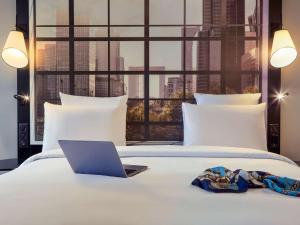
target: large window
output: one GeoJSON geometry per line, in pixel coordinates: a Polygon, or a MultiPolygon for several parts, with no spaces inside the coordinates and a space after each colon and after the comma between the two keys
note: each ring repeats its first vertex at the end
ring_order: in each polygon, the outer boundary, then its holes
{"type": "Polygon", "coordinates": [[[65,0],[33,0],[33,36],[35,53],[34,72],[34,105],[35,141],[43,140],[43,102],[60,103],[59,92],[84,96],[111,96],[128,95],[127,140],[182,140],[182,124],[181,105],[182,101],[193,102],[193,93],[237,93],[256,92],[260,91],[261,59],[261,0],[256,0],[65,0]]]}

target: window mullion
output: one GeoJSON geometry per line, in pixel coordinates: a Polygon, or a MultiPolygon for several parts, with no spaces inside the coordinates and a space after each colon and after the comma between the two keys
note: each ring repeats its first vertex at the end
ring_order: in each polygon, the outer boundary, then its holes
{"type": "Polygon", "coordinates": [[[69,41],[69,68],[70,72],[69,77],[69,88],[70,94],[74,94],[75,92],[75,76],[74,78],[75,65],[74,60],[75,62],[75,53],[74,46],[75,48],[74,39],[74,0],[69,0],[69,41]]]}
{"type": "Polygon", "coordinates": [[[111,94],[111,90],[110,92],[111,86],[111,75],[110,71],[111,66],[110,63],[111,65],[110,48],[111,41],[110,38],[111,34],[110,33],[110,0],[107,0],[108,11],[107,16],[108,14],[107,22],[108,20],[108,52],[107,50],[108,54],[108,60],[107,58],[108,66],[107,64],[108,68],[107,67],[108,75],[108,95],[110,98],[111,94]]]}
{"type": "Polygon", "coordinates": [[[149,42],[149,7],[149,0],[145,0],[144,5],[144,26],[145,24],[144,33],[144,71],[144,111],[145,137],[144,135],[145,140],[149,140],[149,91],[149,42]]]}

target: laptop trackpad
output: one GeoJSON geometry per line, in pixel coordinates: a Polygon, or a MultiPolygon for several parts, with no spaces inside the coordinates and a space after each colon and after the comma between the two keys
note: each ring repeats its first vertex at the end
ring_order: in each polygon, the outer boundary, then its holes
{"type": "Polygon", "coordinates": [[[147,166],[135,165],[131,165],[123,164],[124,169],[128,177],[131,177],[140,173],[146,170],[147,170],[148,167],[147,166]]]}

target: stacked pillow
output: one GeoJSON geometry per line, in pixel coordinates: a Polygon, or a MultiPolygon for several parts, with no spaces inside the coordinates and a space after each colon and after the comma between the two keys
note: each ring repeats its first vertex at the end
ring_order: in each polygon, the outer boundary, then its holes
{"type": "Polygon", "coordinates": [[[44,130],[43,151],[59,148],[58,140],[80,140],[103,141],[111,141],[116,145],[126,145],[126,122],[127,102],[128,96],[112,97],[107,98],[74,96],[60,93],[62,105],[55,105],[48,103],[44,104],[45,117],[44,130]]]}
{"type": "Polygon", "coordinates": [[[233,94],[219,95],[209,94],[195,93],[194,96],[198,105],[254,105],[258,104],[261,97],[261,93],[247,94],[233,94]]]}
{"type": "Polygon", "coordinates": [[[252,148],[264,150],[267,150],[265,119],[265,103],[258,104],[262,94],[246,94],[224,95],[195,94],[197,105],[183,103],[184,139],[184,145],[201,145],[222,146],[235,147],[252,148]]]}

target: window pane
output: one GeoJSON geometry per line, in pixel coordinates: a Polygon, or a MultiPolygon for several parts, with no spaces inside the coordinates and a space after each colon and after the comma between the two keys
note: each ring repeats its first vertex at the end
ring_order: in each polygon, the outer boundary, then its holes
{"type": "Polygon", "coordinates": [[[258,71],[259,69],[259,51],[257,42],[254,40],[246,40],[245,41],[243,37],[225,37],[222,43],[224,43],[223,46],[223,54],[225,55],[223,61],[225,68],[225,70],[229,71],[236,70],[254,70],[258,71]]]}
{"type": "Polygon", "coordinates": [[[258,71],[259,69],[259,52],[257,46],[257,41],[255,40],[253,41],[245,41],[244,52],[244,53],[241,57],[241,68],[242,70],[251,71],[258,71]]]}
{"type": "Polygon", "coordinates": [[[153,37],[183,37],[183,28],[181,27],[150,27],[150,36],[153,37]]]}
{"type": "Polygon", "coordinates": [[[68,14],[69,9],[68,0],[54,0],[56,1],[50,0],[36,0],[36,24],[39,25],[68,25],[69,23],[69,12],[68,14]]]}
{"type": "Polygon", "coordinates": [[[244,74],[240,74],[237,72],[230,72],[232,73],[227,73],[223,76],[225,76],[226,94],[245,93],[254,93],[259,92],[259,74],[255,73],[244,74]]]}
{"type": "Polygon", "coordinates": [[[182,25],[184,22],[184,1],[182,0],[150,0],[150,24],[157,24],[174,25],[172,24],[182,25]],[[167,16],[166,14],[167,11],[167,16]]]}
{"type": "Polygon", "coordinates": [[[55,75],[57,74],[49,75],[40,75],[36,74],[35,77],[35,102],[34,100],[35,106],[35,137],[37,141],[41,141],[43,139],[44,117],[44,103],[47,102],[55,104],[60,104],[59,92],[69,94],[69,75],[55,75]]]}
{"type": "Polygon", "coordinates": [[[260,10],[259,9],[258,5],[256,3],[259,1],[255,0],[245,0],[245,24],[260,24],[259,17],[260,10]]]}
{"type": "Polygon", "coordinates": [[[130,42],[132,41],[114,41],[110,42],[110,69],[113,71],[121,71],[125,70],[134,71],[141,70],[139,71],[144,71],[144,42],[138,41],[130,42]]]}
{"type": "Polygon", "coordinates": [[[74,77],[74,89],[75,95],[82,96],[89,96],[104,97],[108,96],[108,90],[107,75],[89,75],[83,74],[85,75],[80,75],[76,74],[74,77]]]}
{"type": "Polygon", "coordinates": [[[231,72],[229,72],[222,75],[225,77],[225,88],[226,94],[235,94],[242,93],[241,88],[241,74],[239,72],[235,71],[231,72]]]}
{"type": "Polygon", "coordinates": [[[129,98],[143,98],[144,96],[144,76],[142,75],[125,75],[124,80],[124,88],[125,94],[127,94],[129,98]]]}
{"type": "Polygon", "coordinates": [[[150,85],[149,89],[150,93],[150,98],[182,98],[183,96],[183,75],[176,75],[162,74],[160,75],[150,75],[149,79],[150,85]]]}
{"type": "Polygon", "coordinates": [[[259,74],[254,73],[252,74],[242,74],[241,84],[242,88],[242,93],[258,93],[259,91],[259,74]]]}
{"type": "MultiPolygon", "coordinates": [[[[123,75],[111,75],[110,78],[110,96],[119,96],[127,94],[126,92],[125,94],[125,88],[128,86],[125,86],[125,76],[123,75]]],[[[140,83],[136,84],[139,85],[139,84],[140,83]]],[[[140,86],[136,87],[139,88],[139,87],[140,86]]]]}
{"type": "Polygon", "coordinates": [[[149,132],[150,136],[150,140],[157,141],[182,141],[183,139],[183,130],[181,125],[167,125],[169,124],[163,125],[158,125],[152,124],[151,123],[149,132]]]}
{"type": "Polygon", "coordinates": [[[221,92],[221,75],[219,74],[200,74],[198,75],[186,75],[186,98],[191,99],[193,98],[193,94],[196,92],[197,93],[201,93],[220,94],[221,92]]]}
{"type": "Polygon", "coordinates": [[[135,124],[127,123],[126,138],[127,141],[141,141],[145,139],[145,128],[144,124],[135,124]]]}
{"type": "Polygon", "coordinates": [[[91,75],[90,78],[90,96],[101,97],[107,97],[108,95],[108,76],[106,75],[91,75]]]}
{"type": "Polygon", "coordinates": [[[52,41],[50,42],[36,42],[36,69],[39,71],[65,71],[69,70],[69,43],[67,42],[62,41],[54,42],[56,41],[52,41]]]}
{"type": "Polygon", "coordinates": [[[47,101],[56,104],[60,104],[60,100],[59,93],[60,92],[68,94],[70,90],[69,89],[69,75],[58,75],[55,74],[51,75],[36,75],[35,78],[36,86],[35,90],[35,94],[37,102],[42,102],[42,104],[47,101]]]}
{"type": "Polygon", "coordinates": [[[36,36],[39,37],[68,37],[69,35],[69,28],[67,27],[36,27],[36,36]]]}
{"type": "Polygon", "coordinates": [[[107,37],[108,35],[108,29],[105,27],[74,27],[74,36],[77,37],[107,37]]]}
{"type": "Polygon", "coordinates": [[[130,122],[140,122],[144,121],[144,101],[142,100],[135,100],[129,99],[127,103],[128,108],[127,113],[127,121],[130,122]]]}
{"type": "Polygon", "coordinates": [[[108,43],[99,41],[99,42],[80,41],[76,41],[75,44],[75,51],[74,55],[75,65],[75,70],[80,71],[106,71],[108,67],[108,43]]]}
{"type": "Polygon", "coordinates": [[[221,41],[220,41],[198,40],[200,41],[187,41],[185,46],[186,50],[186,54],[185,58],[186,62],[185,66],[186,70],[195,70],[216,71],[221,70],[221,41]]]}
{"type": "Polygon", "coordinates": [[[166,71],[167,70],[182,70],[182,44],[184,44],[180,41],[151,41],[150,44],[150,67],[156,68],[159,67],[164,67],[166,71]]]}
{"type": "Polygon", "coordinates": [[[144,76],[142,75],[111,75],[110,78],[110,94],[111,96],[115,96],[128,95],[129,98],[143,98],[144,96],[144,76]]]}
{"type": "Polygon", "coordinates": [[[142,27],[111,27],[110,37],[143,37],[144,35],[144,28],[142,27]]]}
{"type": "Polygon", "coordinates": [[[107,25],[108,15],[108,5],[107,0],[83,0],[85,1],[79,0],[74,0],[74,21],[76,25],[107,25]]]}
{"type": "MultiPolygon", "coordinates": [[[[203,62],[201,61],[203,57],[207,57],[207,51],[202,51],[202,42],[198,41],[186,41],[185,48],[185,68],[187,71],[196,70],[201,68],[203,62]]],[[[205,63],[207,63],[206,60],[205,63]]]]}
{"type": "Polygon", "coordinates": [[[110,17],[111,21],[110,21],[112,25],[137,25],[144,24],[144,1],[140,0],[110,0],[110,17]]]}
{"type": "Polygon", "coordinates": [[[182,121],[182,111],[181,109],[182,101],[174,100],[150,100],[149,103],[149,120],[152,122],[164,121],[165,122],[178,122],[182,121]]]}
{"type": "Polygon", "coordinates": [[[202,24],[203,22],[203,8],[204,6],[205,10],[209,10],[208,3],[210,3],[209,1],[197,0],[186,0],[186,23],[189,24],[202,24]]]}
{"type": "Polygon", "coordinates": [[[193,97],[193,95],[196,91],[197,80],[197,76],[195,75],[185,75],[185,84],[186,98],[188,99],[192,99],[193,97]]]}
{"type": "Polygon", "coordinates": [[[211,74],[209,77],[209,93],[214,94],[220,94],[221,92],[221,75],[219,74],[211,74]]]}
{"type": "Polygon", "coordinates": [[[221,70],[221,41],[210,41],[209,46],[209,60],[210,58],[209,66],[209,70],[214,71],[221,70]]]}

